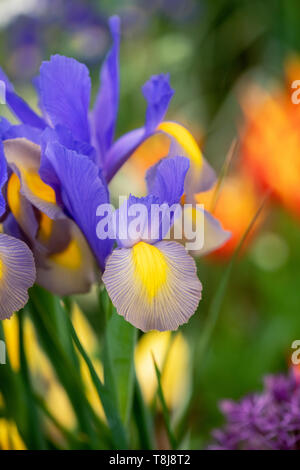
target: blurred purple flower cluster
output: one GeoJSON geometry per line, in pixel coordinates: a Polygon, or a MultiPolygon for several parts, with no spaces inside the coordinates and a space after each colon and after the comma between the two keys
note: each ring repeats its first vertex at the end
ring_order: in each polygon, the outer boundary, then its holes
{"type": "Polygon", "coordinates": [[[264,389],[261,393],[247,396],[238,402],[227,400],[222,401],[220,407],[226,418],[226,423],[223,429],[216,430],[212,433],[215,441],[209,448],[215,450],[300,450],[300,383],[292,373],[288,376],[280,375],[266,377],[264,383],[264,389]]]}

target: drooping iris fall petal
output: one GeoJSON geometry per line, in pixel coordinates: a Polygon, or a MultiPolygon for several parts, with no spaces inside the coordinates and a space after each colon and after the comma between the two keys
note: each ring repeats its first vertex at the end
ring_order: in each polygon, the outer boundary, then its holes
{"type": "Polygon", "coordinates": [[[41,211],[45,213],[51,218],[58,218],[63,216],[62,210],[57,206],[55,193],[53,189],[42,181],[38,173],[39,170],[41,150],[39,146],[22,138],[4,141],[4,150],[7,163],[18,177],[20,181],[20,193],[34,206],[41,211]]]}
{"type": "Polygon", "coordinates": [[[114,250],[108,259],[103,277],[103,281],[112,300],[119,314],[135,326],[143,331],[156,330],[162,331],[171,330],[176,330],[181,324],[186,323],[195,311],[200,300],[202,287],[196,273],[196,266],[194,260],[186,252],[183,246],[175,242],[163,241],[151,245],[144,242],[140,242],[131,249],[122,248],[114,250]]]}
{"type": "Polygon", "coordinates": [[[23,307],[27,303],[28,297],[27,291],[33,284],[35,280],[35,267],[32,253],[25,243],[5,234],[0,234],[0,320],[10,318],[13,313],[23,307]]]}

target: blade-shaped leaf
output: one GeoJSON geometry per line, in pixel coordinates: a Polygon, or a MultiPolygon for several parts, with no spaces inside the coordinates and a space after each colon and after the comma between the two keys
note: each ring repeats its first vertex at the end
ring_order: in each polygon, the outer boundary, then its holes
{"type": "Polygon", "coordinates": [[[158,383],[158,387],[157,391],[162,407],[163,415],[167,433],[172,449],[176,449],[177,447],[177,441],[172,431],[170,419],[169,412],[165,399],[161,383],[161,374],[155,359],[154,354],[153,356],[153,360],[156,373],[156,375],[158,383]]]}

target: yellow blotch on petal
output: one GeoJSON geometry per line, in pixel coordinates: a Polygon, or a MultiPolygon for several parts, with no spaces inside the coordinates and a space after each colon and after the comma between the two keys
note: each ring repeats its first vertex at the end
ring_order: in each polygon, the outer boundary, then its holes
{"type": "Polygon", "coordinates": [[[50,239],[52,233],[53,225],[53,220],[48,217],[45,213],[41,212],[40,211],[41,218],[40,216],[39,232],[38,236],[40,241],[45,243],[46,242],[50,239]]]}
{"type": "Polygon", "coordinates": [[[24,177],[27,185],[30,190],[33,194],[46,202],[51,203],[56,203],[56,198],[54,190],[50,186],[43,182],[38,173],[34,170],[26,170],[22,169],[22,174],[24,177]]]}
{"type": "Polygon", "coordinates": [[[195,166],[200,169],[202,165],[203,161],[202,153],[195,139],[189,131],[183,126],[177,123],[173,122],[166,122],[168,121],[162,123],[158,126],[158,130],[163,131],[175,138],[187,153],[187,155],[195,166]]]}
{"type": "Polygon", "coordinates": [[[153,355],[158,365],[162,375],[161,380],[164,397],[169,408],[174,410],[185,402],[189,391],[190,383],[190,374],[189,363],[190,355],[188,345],[183,335],[179,332],[174,338],[169,331],[163,333],[155,331],[144,334],[137,345],[135,352],[135,363],[138,379],[145,399],[147,403],[151,403],[155,395],[157,388],[157,380],[153,362],[153,355]]]}
{"type": "Polygon", "coordinates": [[[18,177],[14,172],[9,179],[7,187],[7,201],[10,209],[16,219],[19,217],[21,209],[20,196],[20,191],[21,185],[20,181],[18,177]]]}
{"type": "Polygon", "coordinates": [[[169,268],[163,253],[155,246],[144,242],[140,242],[133,246],[132,250],[133,262],[135,270],[135,276],[141,283],[146,292],[148,300],[151,302],[161,288],[163,287],[166,282],[169,268]]]}
{"type": "Polygon", "coordinates": [[[75,270],[79,269],[82,263],[82,255],[79,244],[78,244],[77,240],[73,239],[71,241],[65,250],[61,252],[53,254],[48,258],[52,261],[63,267],[71,270],[75,270]]]}

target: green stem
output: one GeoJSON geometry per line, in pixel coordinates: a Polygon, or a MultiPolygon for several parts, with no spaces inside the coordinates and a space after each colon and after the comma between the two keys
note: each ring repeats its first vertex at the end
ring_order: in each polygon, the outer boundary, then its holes
{"type": "Polygon", "coordinates": [[[171,447],[174,451],[178,446],[177,441],[171,427],[170,417],[168,408],[165,399],[161,383],[161,374],[157,364],[153,355],[153,360],[157,378],[158,384],[158,388],[157,392],[162,406],[163,416],[167,433],[171,447]]]}

